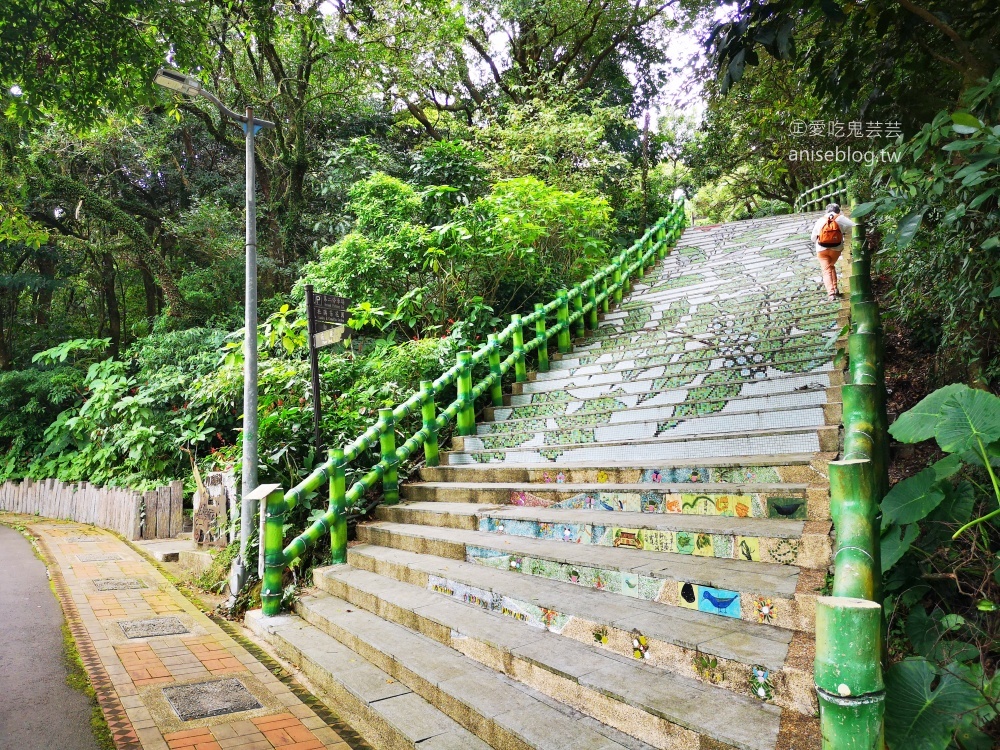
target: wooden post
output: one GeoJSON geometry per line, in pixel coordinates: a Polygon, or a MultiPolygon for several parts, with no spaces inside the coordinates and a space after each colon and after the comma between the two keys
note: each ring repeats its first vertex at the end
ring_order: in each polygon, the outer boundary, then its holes
{"type": "Polygon", "coordinates": [[[158,499],[157,502],[157,538],[170,538],[170,487],[166,485],[157,488],[158,499]]]}
{"type": "Polygon", "coordinates": [[[158,494],[156,490],[150,490],[145,493],[145,521],[143,539],[149,540],[157,538],[158,494]]]}
{"type": "Polygon", "coordinates": [[[170,538],[175,538],[182,532],[183,522],[183,481],[179,480],[174,480],[169,484],[170,496],[169,533],[170,538]]]}

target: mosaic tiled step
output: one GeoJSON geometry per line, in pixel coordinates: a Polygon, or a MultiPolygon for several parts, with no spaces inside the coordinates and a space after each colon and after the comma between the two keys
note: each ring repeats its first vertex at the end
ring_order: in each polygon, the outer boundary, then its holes
{"type": "MultiPolygon", "coordinates": [[[[349,549],[348,562],[354,567],[437,592],[549,631],[634,658],[634,629],[648,638],[648,649],[642,656],[645,663],[809,715],[815,714],[815,691],[812,679],[813,644],[808,636],[768,625],[716,617],[702,612],[619,595],[595,589],[584,589],[565,582],[518,575],[480,565],[368,545],[358,545],[349,549]]],[[[318,587],[324,588],[325,569],[314,572],[318,587]]],[[[771,607],[759,619],[770,618],[771,607]]]]}
{"type": "Polygon", "coordinates": [[[487,484],[468,482],[409,482],[402,487],[402,498],[415,502],[473,503],[530,507],[552,507],[581,510],[622,511],[634,513],[728,516],[727,517],[826,520],[829,505],[824,488],[810,489],[807,484],[644,483],[603,483],[557,484],[507,483],[487,484]]]}
{"type": "MultiPolygon", "coordinates": [[[[755,431],[730,431],[707,434],[668,434],[664,436],[643,438],[633,435],[614,440],[596,441],[592,435],[593,431],[580,431],[580,442],[567,442],[573,437],[559,434],[557,438],[568,441],[545,445],[545,435],[532,436],[533,443],[486,448],[481,437],[456,437],[452,439],[452,451],[443,453],[449,464],[502,461],[518,463],[561,462],[593,463],[635,460],[640,457],[650,462],[711,457],[767,455],[782,453],[832,452],[838,449],[839,427],[832,426],[775,428],[755,431]]],[[[522,443],[518,435],[509,442],[522,443]]],[[[499,441],[510,436],[497,436],[499,441]]]]}
{"type": "Polygon", "coordinates": [[[726,342],[772,340],[808,333],[841,331],[847,323],[846,319],[824,313],[798,318],[793,325],[780,320],[771,325],[751,326],[734,315],[715,321],[710,325],[689,325],[690,321],[671,318],[652,319],[642,327],[624,333],[578,340],[573,354],[553,356],[550,367],[569,368],[604,361],[626,352],[650,349],[657,351],[674,350],[678,344],[699,342],[709,345],[719,345],[726,342]]]}
{"type": "Polygon", "coordinates": [[[574,399],[571,394],[561,391],[552,401],[491,408],[484,412],[485,421],[476,427],[480,435],[519,429],[516,424],[545,420],[550,427],[557,427],[561,424],[619,424],[636,421],[648,421],[686,418],[720,412],[731,414],[794,408],[819,408],[828,410],[827,422],[839,420],[839,391],[832,395],[837,399],[832,404],[826,387],[799,377],[791,390],[779,390],[761,395],[742,393],[745,385],[756,381],[733,382],[730,389],[722,392],[712,386],[693,386],[661,392],[640,402],[638,394],[618,394],[614,397],[591,399],[574,399]],[[504,430],[493,427],[504,424],[504,430]]]}
{"type": "Polygon", "coordinates": [[[356,606],[418,629],[425,634],[550,695],[595,718],[659,748],[701,747],[701,735],[731,749],[762,750],[775,747],[780,723],[780,710],[772,705],[672,673],[542,629],[490,611],[475,604],[461,602],[448,595],[347,566],[325,569],[321,585],[356,606]]]}
{"type": "Polygon", "coordinates": [[[769,300],[771,304],[783,302],[797,305],[806,303],[834,308],[819,292],[820,278],[818,265],[808,266],[793,263],[785,270],[776,270],[772,267],[735,264],[723,267],[725,271],[717,270],[701,265],[694,265],[667,273],[662,278],[637,282],[623,309],[630,310],[637,306],[686,299],[693,303],[715,299],[728,301],[732,307],[745,306],[758,297],[769,300]]]}
{"type": "Polygon", "coordinates": [[[435,502],[414,502],[377,508],[376,518],[391,522],[472,529],[501,536],[507,535],[552,540],[575,544],[672,553],[793,565],[811,568],[826,568],[831,561],[830,522],[781,519],[753,518],[743,516],[592,510],[570,508],[435,502]]]}
{"type": "MultiPolygon", "coordinates": [[[[642,376],[630,381],[554,391],[526,392],[524,386],[529,383],[514,383],[513,395],[505,396],[505,406],[518,407],[531,405],[541,407],[535,416],[557,414],[561,408],[565,414],[572,403],[600,401],[609,398],[622,405],[617,406],[608,401],[607,405],[622,409],[630,409],[644,403],[648,406],[706,400],[702,394],[718,394],[722,388],[733,399],[743,397],[763,397],[775,394],[803,393],[839,388],[843,383],[843,371],[823,367],[804,373],[791,373],[771,374],[767,377],[734,378],[722,383],[713,384],[700,375],[669,378],[642,376]]],[[[599,410],[605,405],[590,403],[572,409],[599,410]]],[[[496,418],[501,407],[487,407],[486,415],[496,418]]],[[[828,395],[828,401],[839,401],[839,390],[828,395]]]]}
{"type": "Polygon", "coordinates": [[[690,348],[662,353],[646,348],[633,352],[625,356],[574,368],[553,369],[545,373],[538,373],[531,385],[538,389],[570,383],[576,385],[616,382],[627,380],[646,374],[653,376],[680,377],[720,371],[731,373],[734,379],[747,378],[756,373],[764,373],[772,367],[779,371],[804,372],[832,361],[835,353],[836,339],[818,334],[805,334],[784,344],[776,342],[750,342],[718,347],[692,344],[690,348]]]}
{"type": "Polygon", "coordinates": [[[558,379],[522,382],[511,391],[516,394],[543,393],[568,389],[579,389],[598,386],[626,386],[629,382],[640,381],[646,384],[642,389],[627,392],[654,392],[697,384],[724,386],[733,381],[758,380],[769,380],[779,375],[829,372],[834,353],[831,349],[795,352],[779,355],[772,360],[762,361],[754,355],[725,358],[691,358],[687,361],[593,374],[568,374],[558,379]]]}
{"type": "Polygon", "coordinates": [[[684,436],[701,439],[708,435],[718,436],[821,426],[826,424],[826,410],[822,406],[730,414],[725,413],[687,418],[627,422],[615,424],[597,423],[587,415],[575,419],[571,417],[554,420],[557,424],[551,427],[549,419],[512,422],[512,429],[504,422],[490,424],[491,429],[474,436],[455,438],[452,444],[456,450],[485,450],[521,448],[543,448],[594,443],[610,443],[623,440],[651,440],[668,437],[678,439],[684,436]]]}
{"type": "Polygon", "coordinates": [[[454,482],[487,483],[513,482],[551,485],[591,483],[613,483],[657,485],[661,483],[691,484],[710,483],[798,483],[810,486],[826,487],[828,462],[836,458],[836,454],[793,454],[761,456],[712,457],[675,461],[648,462],[638,456],[619,462],[599,461],[581,464],[561,463],[556,467],[547,462],[516,465],[490,464],[444,465],[436,467],[421,466],[419,473],[421,480],[428,482],[454,482]]]}
{"type": "MultiPolygon", "coordinates": [[[[764,397],[684,401],[678,404],[651,405],[647,402],[629,407],[626,403],[619,404],[617,409],[593,410],[587,409],[569,414],[524,416],[480,423],[477,427],[477,435],[485,437],[516,434],[536,434],[540,431],[594,429],[597,436],[603,431],[617,426],[638,425],[636,435],[643,436],[648,431],[641,425],[654,424],[658,427],[648,434],[659,435],[674,431],[683,434],[682,423],[692,431],[718,432],[718,421],[735,429],[763,429],[767,426],[799,426],[817,423],[812,418],[808,422],[802,413],[808,413],[825,425],[840,423],[841,403],[825,403],[825,392],[821,391],[808,400],[809,393],[791,394],[783,400],[764,397]],[[798,417],[789,412],[800,412],[798,417]]],[[[608,432],[612,437],[620,432],[608,432]]]]}
{"type": "Polygon", "coordinates": [[[695,609],[716,616],[758,621],[758,602],[770,601],[776,611],[771,623],[792,630],[813,631],[815,599],[824,581],[824,571],[802,569],[787,565],[608,547],[578,545],[533,538],[495,535],[477,531],[384,522],[358,526],[358,540],[372,544],[467,561],[517,573],[553,579],[633,597],[695,609]]]}
{"type": "MultiPolygon", "coordinates": [[[[622,750],[625,746],[596,731],[584,722],[553,707],[529,688],[520,685],[433,639],[381,618],[355,605],[325,593],[299,598],[295,611],[306,622],[364,659],[492,747],[555,750],[562,746],[554,739],[560,736],[579,746],[605,750],[622,750]]],[[[432,739],[418,746],[454,750],[465,746],[432,739]]],[[[323,641],[314,646],[302,643],[312,659],[319,661],[323,641]]],[[[386,682],[382,686],[390,689],[393,684],[386,682]]]]}
{"type": "Polygon", "coordinates": [[[319,629],[292,615],[264,618],[258,610],[246,615],[246,624],[256,635],[270,644],[281,657],[299,667],[318,692],[318,697],[373,746],[418,750],[490,750],[490,746],[396,679],[319,629]]]}

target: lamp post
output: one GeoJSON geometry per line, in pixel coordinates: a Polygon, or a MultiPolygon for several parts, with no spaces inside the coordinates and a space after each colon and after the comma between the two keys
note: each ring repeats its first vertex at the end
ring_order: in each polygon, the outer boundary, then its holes
{"type": "Polygon", "coordinates": [[[222,115],[239,122],[245,133],[246,188],[245,294],[244,385],[243,441],[242,462],[240,543],[240,555],[234,562],[230,580],[230,590],[233,597],[244,586],[249,568],[247,550],[250,534],[255,525],[256,511],[255,503],[246,499],[257,486],[258,446],[257,265],[256,213],[255,198],[255,136],[257,130],[275,128],[274,123],[254,118],[252,108],[248,106],[244,116],[229,109],[212,93],[204,88],[198,79],[170,69],[160,68],[153,79],[155,84],[188,96],[201,96],[215,105],[222,115]]]}

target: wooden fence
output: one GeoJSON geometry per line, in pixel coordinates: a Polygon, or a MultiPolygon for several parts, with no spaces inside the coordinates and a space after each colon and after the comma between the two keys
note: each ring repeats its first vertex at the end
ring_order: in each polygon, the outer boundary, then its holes
{"type": "Polygon", "coordinates": [[[0,486],[0,510],[91,524],[117,532],[131,540],[175,537],[181,533],[183,524],[183,483],[179,480],[145,493],[122,488],[93,486],[85,482],[69,484],[48,478],[48,480],[24,480],[17,483],[9,481],[0,486]]]}

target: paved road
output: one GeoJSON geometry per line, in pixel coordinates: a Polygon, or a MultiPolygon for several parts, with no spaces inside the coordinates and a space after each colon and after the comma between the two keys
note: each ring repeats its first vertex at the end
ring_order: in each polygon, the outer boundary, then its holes
{"type": "Polygon", "coordinates": [[[63,658],[62,624],[64,620],[60,606],[50,588],[44,564],[35,557],[28,541],[12,529],[0,525],[0,687],[0,748],[17,748],[21,750],[98,750],[90,729],[91,707],[86,697],[66,684],[67,671],[63,658]]]}

